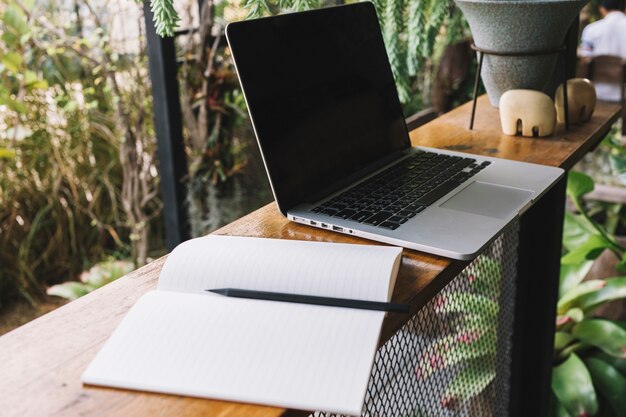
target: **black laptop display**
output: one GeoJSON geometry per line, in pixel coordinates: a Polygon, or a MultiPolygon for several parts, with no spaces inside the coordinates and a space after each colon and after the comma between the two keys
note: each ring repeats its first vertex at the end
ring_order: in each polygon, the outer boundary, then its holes
{"type": "Polygon", "coordinates": [[[370,2],[346,7],[338,7],[230,24],[226,30],[249,106],[253,109],[253,122],[278,205],[283,214],[296,205],[310,202],[343,185],[357,172],[389,155],[410,147],[409,138],[374,7],[370,2]]]}

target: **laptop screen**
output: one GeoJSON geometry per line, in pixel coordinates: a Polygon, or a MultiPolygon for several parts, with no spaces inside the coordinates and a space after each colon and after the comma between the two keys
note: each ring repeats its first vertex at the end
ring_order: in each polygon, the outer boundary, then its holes
{"type": "Polygon", "coordinates": [[[227,27],[228,39],[278,206],[283,213],[299,204],[314,202],[366,167],[411,145],[374,7],[368,2],[234,23],[227,27]]]}

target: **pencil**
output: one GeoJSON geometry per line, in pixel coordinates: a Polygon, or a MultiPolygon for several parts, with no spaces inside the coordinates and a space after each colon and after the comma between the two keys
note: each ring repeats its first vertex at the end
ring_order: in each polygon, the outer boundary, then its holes
{"type": "Polygon", "coordinates": [[[405,313],[410,313],[410,306],[406,304],[402,304],[337,298],[292,294],[261,291],[247,290],[231,288],[224,288],[222,289],[207,289],[206,291],[230,297],[253,299],[306,304],[329,306],[359,309],[405,313]]]}

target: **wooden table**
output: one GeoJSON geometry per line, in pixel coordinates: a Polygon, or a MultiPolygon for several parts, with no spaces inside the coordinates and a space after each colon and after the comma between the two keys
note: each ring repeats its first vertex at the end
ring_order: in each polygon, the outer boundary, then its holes
{"type": "MultiPolygon", "coordinates": [[[[0,415],[5,416],[152,416],[288,416],[309,414],[292,410],[183,397],[82,386],[79,376],[139,296],[156,287],[158,274],[166,258],[161,258],[123,278],[0,337],[0,415]]],[[[527,278],[528,286],[542,285],[542,291],[532,296],[533,303],[529,303],[529,290],[519,289],[517,314],[521,318],[515,323],[514,340],[525,340],[524,336],[532,332],[534,341],[521,343],[513,352],[512,385],[516,390],[510,409],[538,417],[543,412],[549,372],[556,291],[558,276],[564,195],[563,181],[523,216],[521,227],[518,272],[527,278]],[[533,360],[532,366],[522,367],[521,362],[533,360]]],[[[469,103],[410,133],[413,144],[554,166],[569,169],[599,143],[619,116],[621,106],[600,103],[592,120],[567,132],[560,128],[554,137],[546,139],[528,139],[501,135],[497,109],[491,108],[485,96],[479,99],[475,131],[467,129],[471,107],[469,103]]],[[[468,264],[406,249],[393,297],[394,302],[409,303],[415,312],[422,307],[468,264]]],[[[219,230],[215,234],[367,244],[372,242],[288,222],[271,204],[219,230]]],[[[407,320],[406,316],[390,314],[384,323],[382,343],[397,331],[407,320]]]]}

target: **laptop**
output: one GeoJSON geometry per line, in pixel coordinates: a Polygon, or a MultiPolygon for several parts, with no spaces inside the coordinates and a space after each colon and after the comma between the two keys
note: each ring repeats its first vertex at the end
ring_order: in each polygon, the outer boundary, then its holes
{"type": "Polygon", "coordinates": [[[231,23],[226,27],[226,34],[278,209],[288,219],[298,223],[461,260],[471,260],[510,223],[526,210],[562,176],[565,171],[556,168],[411,145],[375,9],[371,2],[354,4],[231,23]]]}

